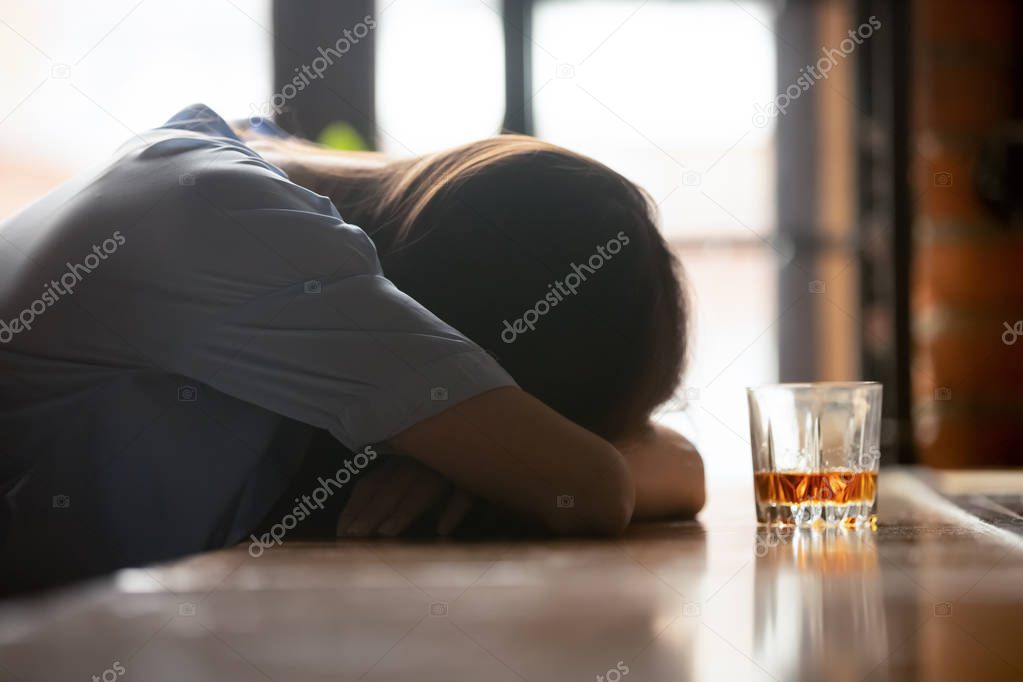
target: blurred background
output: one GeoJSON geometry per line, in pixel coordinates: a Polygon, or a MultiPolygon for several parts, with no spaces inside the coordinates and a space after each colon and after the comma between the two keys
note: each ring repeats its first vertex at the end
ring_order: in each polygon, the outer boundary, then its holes
{"type": "Polygon", "coordinates": [[[728,0],[176,0],[106,0],[83,6],[70,0],[0,1],[0,220],[77,172],[104,159],[130,134],[159,125],[183,106],[202,101],[230,120],[267,116],[292,133],[341,148],[375,148],[397,156],[421,154],[509,130],[532,134],[601,160],[644,187],[660,206],[662,230],[686,268],[695,304],[693,350],[685,384],[659,417],[698,441],[711,476],[751,473],[745,387],[779,381],[870,379],[885,383],[884,463],[923,463],[945,468],[1023,465],[1023,231],[1020,218],[1021,10],[1018,2],[837,0],[740,2],[728,0]]]}

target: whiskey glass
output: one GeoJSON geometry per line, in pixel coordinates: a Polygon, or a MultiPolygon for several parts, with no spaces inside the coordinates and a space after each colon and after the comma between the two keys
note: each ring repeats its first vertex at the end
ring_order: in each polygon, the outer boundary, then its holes
{"type": "Polygon", "coordinates": [[[876,382],[820,382],[777,384],[747,389],[754,477],[756,515],[759,523],[771,525],[873,525],[876,521],[878,468],[880,461],[880,437],[882,386],[876,382]]]}

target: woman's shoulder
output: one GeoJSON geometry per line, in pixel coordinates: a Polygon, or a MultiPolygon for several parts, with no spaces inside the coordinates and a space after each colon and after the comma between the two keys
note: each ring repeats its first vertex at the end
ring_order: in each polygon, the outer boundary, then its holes
{"type": "Polygon", "coordinates": [[[179,111],[162,126],[134,136],[122,146],[111,165],[98,181],[103,185],[101,194],[120,204],[118,197],[128,206],[140,202],[151,203],[158,199],[173,214],[231,213],[239,211],[287,210],[319,215],[331,219],[339,218],[331,201],[290,181],[286,173],[264,158],[240,139],[222,117],[205,105],[196,104],[179,111]]]}

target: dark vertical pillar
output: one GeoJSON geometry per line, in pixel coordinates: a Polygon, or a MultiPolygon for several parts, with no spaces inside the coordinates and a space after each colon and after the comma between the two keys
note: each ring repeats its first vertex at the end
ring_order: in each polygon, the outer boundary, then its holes
{"type": "Polygon", "coordinates": [[[277,102],[284,102],[275,116],[279,125],[296,135],[314,140],[329,123],[340,121],[350,124],[371,147],[375,146],[375,49],[377,20],[374,0],[302,0],[275,0],[273,6],[274,56],[274,79],[277,102]]]}
{"type": "Polygon", "coordinates": [[[883,26],[857,50],[857,84],[859,159],[858,180],[861,262],[862,319],[871,323],[863,329],[862,346],[863,377],[885,383],[883,439],[885,462],[913,462],[911,411],[910,360],[910,272],[912,204],[909,180],[909,22],[908,3],[885,0],[859,0],[856,7],[859,22],[868,22],[873,15],[883,26]]]}
{"type": "Polygon", "coordinates": [[[532,104],[531,41],[533,0],[503,0],[503,23],[505,47],[505,70],[506,110],[503,128],[506,132],[533,134],[532,104]]]}
{"type": "MultiPolygon", "coordinates": [[[[816,266],[819,244],[817,225],[818,209],[817,156],[817,123],[815,90],[811,88],[794,99],[785,113],[776,116],[778,177],[777,184],[778,235],[783,251],[791,253],[791,260],[779,272],[779,311],[786,311],[779,327],[779,374],[782,381],[812,381],[818,373],[818,319],[816,301],[810,288],[817,278],[816,266]]],[[[820,49],[814,17],[814,2],[787,2],[780,11],[777,20],[777,86],[780,93],[796,82],[802,68],[817,61],[820,49]]]]}

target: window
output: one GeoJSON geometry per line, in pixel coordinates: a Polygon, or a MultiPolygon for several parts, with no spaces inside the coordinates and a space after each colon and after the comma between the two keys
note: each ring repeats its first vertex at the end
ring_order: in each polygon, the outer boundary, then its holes
{"type": "Polygon", "coordinates": [[[255,103],[267,101],[272,91],[270,0],[235,0],[213,3],[198,0],[164,3],[121,0],[90,4],[88,8],[70,0],[40,0],[30,3],[0,0],[0,71],[5,86],[0,90],[0,220],[95,160],[105,158],[134,132],[156,127],[186,105],[202,100],[229,119],[249,116],[255,103]]]}
{"type": "Polygon", "coordinates": [[[429,2],[398,2],[383,0],[377,3],[377,107],[379,148],[393,155],[424,154],[499,133],[504,112],[504,81],[502,21],[499,12],[478,0],[433,0],[429,2]]]}

